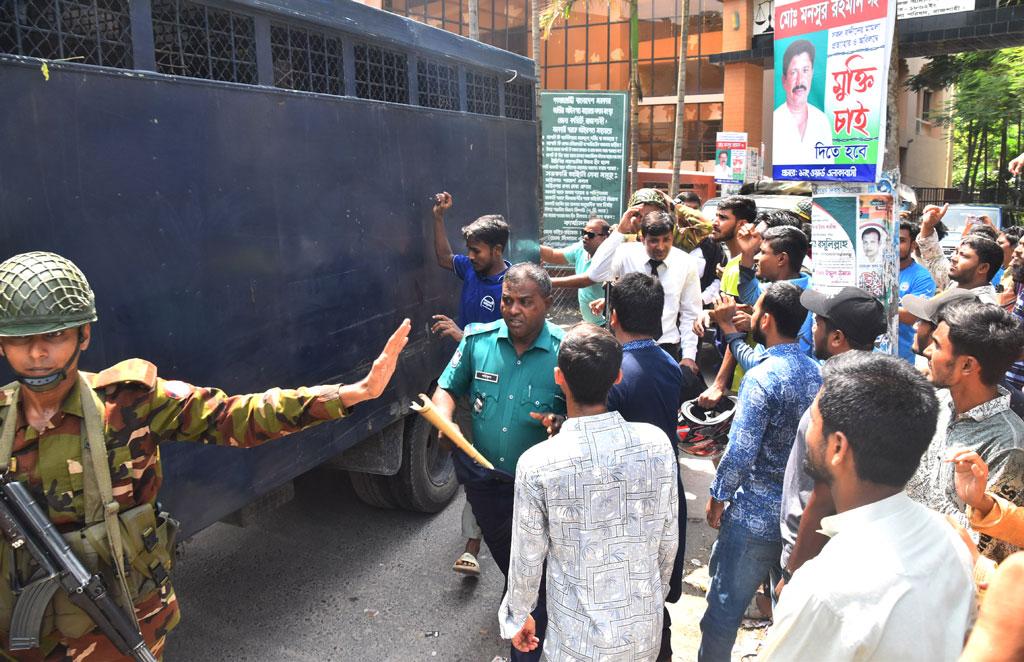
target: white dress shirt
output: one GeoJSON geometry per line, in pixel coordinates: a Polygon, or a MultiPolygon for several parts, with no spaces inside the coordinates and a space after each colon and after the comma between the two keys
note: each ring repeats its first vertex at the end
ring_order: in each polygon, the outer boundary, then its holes
{"type": "Polygon", "coordinates": [[[674,451],[664,431],[647,423],[627,423],[617,411],[566,420],[559,434],[525,451],[517,465],[508,588],[498,612],[501,635],[508,640],[518,632],[535,606],[545,559],[547,563],[547,611],[549,620],[542,651],[542,660],[628,660],[634,662],[655,662],[660,649],[663,607],[678,546],[678,496],[674,451]]]}
{"type": "Polygon", "coordinates": [[[833,158],[817,158],[815,149],[818,142],[825,146],[831,146],[833,142],[832,128],[826,114],[810,103],[806,104],[808,115],[804,132],[801,137],[796,119],[787,106],[784,102],[773,112],[773,157],[776,164],[810,165],[828,163],[833,163],[833,158]]]}
{"type": "MultiPolygon", "coordinates": [[[[662,318],[662,336],[656,341],[660,344],[680,344],[682,359],[696,359],[697,339],[691,328],[702,308],[700,277],[696,259],[676,247],[672,247],[663,263],[658,269],[658,278],[664,289],[665,300],[662,318]]],[[[611,280],[625,274],[637,272],[650,274],[649,256],[642,241],[624,243],[624,235],[616,230],[600,246],[593,257],[587,277],[596,282],[611,280]]]]}
{"type": "Polygon", "coordinates": [[[938,514],[917,503],[903,493],[823,519],[821,532],[832,537],[819,555],[802,566],[786,586],[774,611],[774,621],[761,660],[822,660],[936,661],[957,659],[975,615],[975,595],[971,560],[966,546],[951,526],[938,514]]]}

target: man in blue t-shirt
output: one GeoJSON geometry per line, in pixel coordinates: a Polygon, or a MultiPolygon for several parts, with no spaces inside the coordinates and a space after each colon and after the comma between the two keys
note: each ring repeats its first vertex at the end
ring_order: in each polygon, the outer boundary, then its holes
{"type": "MultiPolygon", "coordinates": [[[[617,411],[626,421],[652,424],[665,431],[675,449],[678,442],[677,427],[679,400],[684,375],[679,365],[655,340],[661,335],[664,291],[660,281],[640,271],[622,275],[610,285],[608,307],[609,325],[617,340],[624,345],[620,381],[611,387],[607,403],[608,411],[617,411]]],[[[680,498],[678,520],[680,547],[673,566],[666,601],[675,603],[681,595],[683,562],[685,555],[686,499],[680,498]]],[[[665,609],[659,660],[671,660],[671,621],[665,609]]],[[[677,466],[678,491],[681,496],[684,492],[677,466]]]]}
{"type": "Polygon", "coordinates": [[[463,282],[457,323],[444,315],[433,315],[432,333],[450,337],[457,342],[461,341],[465,326],[472,323],[487,323],[501,318],[500,304],[502,285],[505,273],[511,265],[503,256],[509,240],[509,228],[503,216],[495,214],[482,216],[461,229],[466,243],[467,255],[454,254],[446,233],[444,223],[444,213],[453,206],[452,196],[446,192],[436,194],[433,208],[435,253],[439,266],[455,273],[463,282]]]}
{"type": "MultiPolygon", "coordinates": [[[[435,255],[440,267],[454,272],[463,282],[457,322],[442,314],[433,315],[432,334],[450,337],[457,343],[462,342],[464,329],[470,324],[491,322],[501,319],[501,294],[505,274],[511,265],[503,256],[509,240],[509,228],[503,217],[497,214],[481,216],[461,229],[466,245],[468,255],[454,254],[446,233],[443,214],[453,206],[453,198],[447,191],[435,194],[433,210],[435,255]]],[[[458,573],[477,577],[481,571],[478,559],[482,534],[467,501],[462,514],[462,534],[467,541],[464,552],[454,563],[453,570],[458,573]]],[[[469,405],[465,398],[460,398],[457,404],[456,421],[472,442],[469,405]]]]}
{"type": "MultiPolygon", "coordinates": [[[[900,262],[899,294],[901,301],[905,295],[911,294],[930,298],[935,295],[936,287],[934,280],[928,270],[913,259],[919,228],[914,224],[904,220],[900,224],[900,246],[899,250],[900,262]]],[[[898,352],[900,357],[914,365],[915,356],[911,348],[915,336],[914,323],[918,319],[901,307],[899,313],[900,318],[898,352]]]]}
{"type": "MultiPolygon", "coordinates": [[[[582,239],[561,249],[541,245],[540,250],[541,262],[559,265],[572,265],[576,275],[586,274],[594,254],[610,233],[610,227],[607,221],[597,218],[591,218],[581,231],[582,239]]],[[[584,321],[603,326],[605,321],[602,316],[594,314],[590,309],[590,302],[604,297],[603,287],[599,283],[579,288],[578,293],[579,308],[584,321]]]]}

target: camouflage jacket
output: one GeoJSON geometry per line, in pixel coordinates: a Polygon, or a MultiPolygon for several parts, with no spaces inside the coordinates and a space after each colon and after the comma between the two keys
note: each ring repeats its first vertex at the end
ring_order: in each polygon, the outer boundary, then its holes
{"type": "MultiPolygon", "coordinates": [[[[114,495],[123,511],[144,503],[155,503],[162,479],[158,445],[163,441],[188,441],[238,447],[252,447],[325,421],[344,417],[348,413],[338,397],[338,385],[291,389],[273,389],[257,394],[230,396],[219,390],[158,378],[155,365],[140,359],[129,359],[89,378],[104,407],[104,426],[114,495]]],[[[52,522],[65,532],[85,524],[81,436],[85,431],[78,384],[74,385],[44,432],[28,425],[20,406],[12,455],[13,472],[17,479],[26,483],[40,504],[44,504],[52,522]]],[[[152,644],[178,622],[177,606],[170,588],[163,595],[136,606],[146,639],[152,644]]],[[[0,390],[0,421],[11,414],[8,404],[12,392],[0,390]]],[[[89,650],[84,639],[61,643],[70,650],[89,650]]],[[[89,642],[103,644],[110,644],[100,634],[89,634],[89,642]]],[[[111,659],[101,656],[89,659],[111,659]]]]}

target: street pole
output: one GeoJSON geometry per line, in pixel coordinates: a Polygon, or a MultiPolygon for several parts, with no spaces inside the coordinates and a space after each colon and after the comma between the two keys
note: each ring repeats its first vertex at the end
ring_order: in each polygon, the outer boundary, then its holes
{"type": "Polygon", "coordinates": [[[897,24],[892,35],[891,56],[889,66],[886,113],[887,117],[885,143],[885,152],[883,158],[882,171],[896,170],[899,166],[899,77],[900,69],[899,64],[898,33],[899,29],[897,24]]]}
{"type": "Polygon", "coordinates": [[[670,184],[670,196],[674,199],[678,195],[681,164],[682,150],[685,134],[684,111],[684,101],[686,86],[686,62],[690,0],[681,0],[681,24],[677,84],[677,101],[675,118],[672,173],[670,184]]]}
{"type": "MultiPolygon", "coordinates": [[[[544,228],[544,202],[542,156],[542,127],[541,90],[542,84],[540,63],[541,45],[540,17],[538,0],[531,0],[530,4],[531,22],[531,37],[532,45],[531,50],[534,62],[534,73],[537,81],[534,87],[535,93],[535,108],[536,142],[537,146],[536,157],[536,169],[537,183],[536,194],[539,229],[539,237],[543,238],[544,228]]],[[[479,0],[470,0],[475,4],[479,0]]]]}
{"type": "Polygon", "coordinates": [[[469,37],[474,40],[479,41],[479,0],[468,0],[469,26],[469,37]]]}

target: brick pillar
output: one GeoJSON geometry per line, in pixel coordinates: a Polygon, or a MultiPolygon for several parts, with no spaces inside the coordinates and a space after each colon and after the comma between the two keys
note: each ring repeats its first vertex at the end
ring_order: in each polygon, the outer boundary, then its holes
{"type": "Polygon", "coordinates": [[[764,136],[762,124],[764,102],[763,97],[763,69],[761,65],[752,63],[731,63],[725,65],[724,80],[723,131],[744,131],[748,133],[748,145],[759,146],[764,136]]]}
{"type": "MultiPolygon", "coordinates": [[[[724,66],[724,78],[723,131],[744,131],[748,133],[748,144],[758,147],[763,137],[762,116],[763,102],[763,68],[757,63],[731,63],[724,66]]],[[[755,8],[753,0],[723,0],[723,52],[745,51],[751,48],[752,28],[755,8]]]]}

